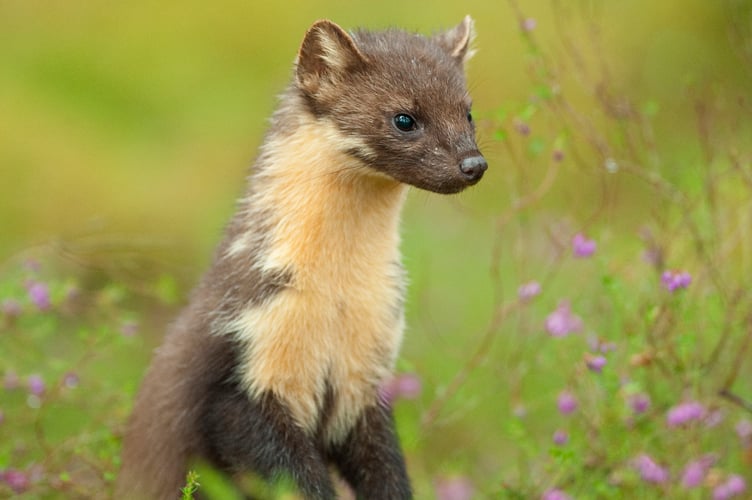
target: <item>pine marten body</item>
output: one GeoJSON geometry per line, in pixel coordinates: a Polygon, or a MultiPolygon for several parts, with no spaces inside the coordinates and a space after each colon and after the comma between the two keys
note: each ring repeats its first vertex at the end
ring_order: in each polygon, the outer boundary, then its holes
{"type": "Polygon", "coordinates": [[[402,337],[405,280],[399,253],[399,216],[408,185],[441,193],[455,193],[479,181],[487,165],[476,147],[463,68],[473,30],[469,16],[456,28],[430,38],[398,31],[347,33],[329,21],[316,22],[306,34],[296,62],[294,80],[281,99],[244,196],[209,269],[156,354],[138,395],[124,442],[123,462],[117,497],[175,499],[192,459],[203,459],[230,473],[254,470],[266,478],[288,475],[307,499],[329,499],[335,497],[328,466],[333,464],[361,498],[388,499],[410,498],[411,490],[388,405],[379,401],[379,388],[390,376],[402,337]]]}

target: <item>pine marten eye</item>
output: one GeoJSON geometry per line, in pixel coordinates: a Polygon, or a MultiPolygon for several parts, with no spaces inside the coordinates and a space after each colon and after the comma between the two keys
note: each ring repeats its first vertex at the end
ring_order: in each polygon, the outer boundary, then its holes
{"type": "Polygon", "coordinates": [[[467,119],[469,123],[472,123],[473,121],[473,117],[471,112],[468,112],[467,115],[467,119]]]}
{"type": "Polygon", "coordinates": [[[416,130],[417,126],[416,120],[411,116],[407,114],[401,113],[394,116],[393,122],[397,129],[403,132],[407,132],[411,131],[416,130]]]}

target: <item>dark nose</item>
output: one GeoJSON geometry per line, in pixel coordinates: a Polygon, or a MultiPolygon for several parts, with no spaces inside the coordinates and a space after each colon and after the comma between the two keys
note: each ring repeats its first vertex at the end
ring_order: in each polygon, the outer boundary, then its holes
{"type": "Polygon", "coordinates": [[[478,155],[463,159],[460,164],[460,169],[469,181],[479,181],[483,174],[487,169],[487,163],[483,156],[478,155]]]}

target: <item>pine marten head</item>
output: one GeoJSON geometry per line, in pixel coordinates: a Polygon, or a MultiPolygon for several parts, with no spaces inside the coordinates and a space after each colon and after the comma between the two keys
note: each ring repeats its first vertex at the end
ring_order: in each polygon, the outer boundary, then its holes
{"type": "Polygon", "coordinates": [[[455,28],[431,37],[427,37],[396,30],[377,32],[360,31],[349,34],[331,21],[318,21],[307,32],[297,57],[295,83],[310,111],[317,119],[330,121],[343,136],[346,152],[369,167],[398,181],[438,193],[456,193],[480,180],[488,165],[476,146],[470,98],[466,88],[464,64],[471,54],[469,47],[473,34],[473,20],[468,16],[455,28]]]}

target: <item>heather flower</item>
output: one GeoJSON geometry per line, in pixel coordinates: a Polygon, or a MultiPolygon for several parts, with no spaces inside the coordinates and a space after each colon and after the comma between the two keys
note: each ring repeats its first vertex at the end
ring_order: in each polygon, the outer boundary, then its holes
{"type": "Polygon", "coordinates": [[[572,241],[573,255],[578,258],[586,258],[591,257],[595,252],[597,246],[595,240],[589,240],[581,233],[579,233],[574,236],[572,241]]]}
{"type": "Polygon", "coordinates": [[[527,136],[530,135],[531,131],[530,126],[526,123],[520,120],[515,120],[514,122],[514,126],[518,133],[523,136],[527,136]]]}
{"type": "Polygon", "coordinates": [[[707,455],[699,459],[689,462],[685,467],[682,476],[681,483],[684,488],[689,489],[697,487],[702,484],[709,469],[715,462],[715,457],[711,455],[707,455]]]}
{"type": "Polygon", "coordinates": [[[663,273],[661,277],[661,282],[669,292],[673,292],[678,289],[683,289],[688,287],[692,281],[691,275],[685,271],[681,271],[683,272],[666,270],[663,273]]]}
{"type": "Polygon", "coordinates": [[[722,422],[724,418],[724,412],[720,409],[716,409],[709,412],[705,418],[704,423],[706,427],[710,428],[714,427],[718,425],[722,422]]]}
{"type": "Polygon", "coordinates": [[[734,474],[728,477],[728,479],[723,483],[715,487],[713,491],[713,500],[726,500],[742,494],[746,491],[746,483],[742,477],[734,474]]]}
{"type": "Polygon", "coordinates": [[[380,390],[380,396],[382,401],[390,406],[396,399],[414,399],[418,397],[422,388],[420,378],[414,374],[402,374],[393,378],[384,384],[380,390]]]}
{"type": "Polygon", "coordinates": [[[629,405],[632,410],[635,414],[641,414],[646,412],[650,408],[651,404],[651,399],[649,395],[644,393],[637,393],[629,396],[628,399],[629,405]]]}
{"type": "Polygon", "coordinates": [[[571,500],[571,496],[560,490],[556,489],[550,489],[543,493],[540,500],[571,500]]]}
{"type": "Polygon", "coordinates": [[[1,309],[3,314],[8,318],[13,319],[21,315],[22,311],[22,307],[19,301],[12,299],[5,299],[2,303],[1,309]]]}
{"type": "Polygon", "coordinates": [[[521,26],[522,30],[525,32],[529,32],[533,31],[536,27],[537,25],[537,21],[533,18],[527,18],[522,21],[521,26]]]}
{"type": "Polygon", "coordinates": [[[706,416],[706,409],[700,402],[692,401],[681,403],[668,410],[666,420],[668,427],[679,427],[694,421],[698,421],[702,419],[706,416]]]}
{"type": "Polygon", "coordinates": [[[657,463],[647,454],[641,454],[633,460],[633,465],[640,475],[643,481],[658,484],[665,483],[669,478],[668,471],[657,463]]]}
{"type": "Polygon", "coordinates": [[[436,496],[437,500],[469,500],[473,497],[474,491],[474,487],[467,477],[459,476],[455,476],[456,477],[442,478],[438,479],[435,484],[436,496]]]}
{"type": "Polygon", "coordinates": [[[30,484],[28,476],[22,471],[12,468],[8,468],[2,474],[2,479],[9,488],[18,494],[23,493],[29,488],[30,484]]]}
{"type": "Polygon", "coordinates": [[[559,429],[554,432],[553,437],[553,442],[557,445],[562,446],[566,444],[569,440],[569,436],[567,432],[563,430],[559,429]]]}
{"type": "Polygon", "coordinates": [[[580,317],[572,313],[568,301],[562,301],[553,312],[548,315],[545,322],[545,327],[549,334],[554,337],[561,337],[566,336],[571,333],[575,333],[581,331],[583,324],[580,317]]]}
{"type": "Polygon", "coordinates": [[[48,286],[46,284],[39,282],[31,282],[27,287],[27,291],[30,299],[41,312],[50,309],[51,305],[49,290],[48,286]]]}
{"type": "Polygon", "coordinates": [[[35,374],[29,376],[27,380],[27,385],[30,393],[36,396],[40,396],[44,394],[45,390],[45,385],[43,380],[40,375],[35,374]]]}
{"type": "Polygon", "coordinates": [[[742,419],[735,425],[735,430],[739,438],[743,445],[748,446],[752,443],[752,421],[746,419],[742,419]]]}
{"type": "Polygon", "coordinates": [[[561,414],[566,415],[573,413],[578,407],[578,402],[576,398],[573,393],[568,390],[563,390],[565,391],[560,392],[557,398],[557,408],[561,414]]]}
{"type": "Polygon", "coordinates": [[[523,301],[528,301],[534,297],[540,294],[541,290],[540,284],[536,281],[532,281],[521,285],[518,290],[518,297],[523,301]]]}
{"type": "Polygon", "coordinates": [[[65,387],[70,388],[74,388],[78,386],[80,381],[79,377],[76,373],[71,371],[66,373],[63,378],[63,383],[65,387]]]}
{"type": "Polygon", "coordinates": [[[599,355],[595,356],[591,355],[586,355],[585,362],[588,369],[592,372],[600,374],[603,368],[607,363],[607,361],[605,357],[599,355]]]}

